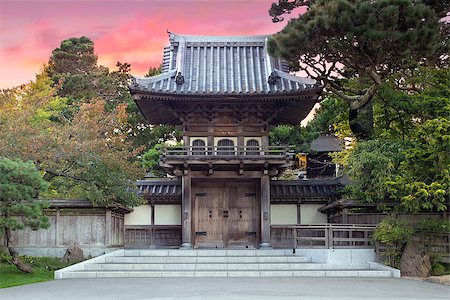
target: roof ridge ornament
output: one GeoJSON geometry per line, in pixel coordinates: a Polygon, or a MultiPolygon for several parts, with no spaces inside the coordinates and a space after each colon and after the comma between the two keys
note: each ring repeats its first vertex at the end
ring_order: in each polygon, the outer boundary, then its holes
{"type": "Polygon", "coordinates": [[[278,76],[275,71],[272,71],[268,78],[268,83],[271,85],[275,85],[277,80],[278,76]]]}
{"type": "Polygon", "coordinates": [[[184,76],[180,73],[182,72],[178,72],[175,78],[175,80],[176,84],[180,85],[184,83],[185,81],[184,76]]]}

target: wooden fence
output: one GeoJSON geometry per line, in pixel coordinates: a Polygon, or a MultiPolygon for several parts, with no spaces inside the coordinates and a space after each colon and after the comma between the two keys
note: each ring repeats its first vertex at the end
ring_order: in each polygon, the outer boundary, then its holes
{"type": "Polygon", "coordinates": [[[376,226],[370,225],[356,225],[334,224],[319,224],[317,225],[299,225],[277,226],[271,226],[272,244],[278,248],[327,248],[370,248],[374,247],[370,243],[372,233],[376,226]]]}
{"type": "MultiPolygon", "coordinates": [[[[372,224],[372,225],[380,223],[384,219],[392,215],[385,213],[381,213],[367,212],[361,213],[349,212],[343,211],[328,218],[328,221],[333,224],[372,224]]],[[[399,213],[394,215],[395,218],[403,220],[408,223],[416,223],[426,218],[447,219],[448,215],[444,213],[429,213],[407,214],[401,214],[399,213]]]]}
{"type": "Polygon", "coordinates": [[[181,225],[145,225],[135,226],[125,225],[125,248],[141,248],[164,247],[179,246],[181,243],[181,225]]]}

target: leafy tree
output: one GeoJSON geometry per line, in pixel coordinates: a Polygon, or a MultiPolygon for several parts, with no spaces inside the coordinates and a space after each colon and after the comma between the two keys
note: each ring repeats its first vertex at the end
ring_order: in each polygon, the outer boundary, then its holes
{"type": "Polygon", "coordinates": [[[417,64],[435,56],[438,50],[442,45],[438,18],[432,9],[426,5],[409,0],[379,0],[375,1],[353,0],[318,0],[311,1],[279,1],[282,6],[277,12],[273,5],[272,12],[275,16],[291,10],[292,6],[306,5],[310,8],[296,19],[291,20],[282,31],[269,40],[269,50],[272,54],[286,58],[291,64],[292,69],[305,71],[310,76],[325,84],[326,90],[347,101],[350,108],[349,116],[351,129],[358,137],[367,138],[373,134],[372,113],[372,101],[381,86],[394,71],[416,68],[417,64]],[[354,87],[344,79],[353,79],[358,85],[354,87]]]}
{"type": "MultiPolygon", "coordinates": [[[[101,98],[104,102],[107,111],[111,111],[124,104],[127,104],[128,121],[126,130],[133,145],[137,148],[150,148],[157,144],[159,139],[165,139],[169,131],[174,136],[179,136],[179,131],[172,126],[159,125],[155,126],[148,125],[133,100],[128,88],[128,84],[131,77],[131,65],[127,63],[117,62],[115,71],[111,71],[106,67],[97,65],[97,58],[95,54],[94,43],[88,37],[72,38],[62,41],[60,47],[53,50],[45,71],[52,79],[54,83],[53,87],[57,90],[58,95],[67,98],[67,106],[63,112],[69,120],[82,104],[101,98]]],[[[157,68],[151,66],[146,76],[152,76],[161,73],[162,65],[157,68]]]]}
{"type": "Polygon", "coordinates": [[[128,116],[125,103],[112,110],[106,110],[104,100],[92,99],[90,103],[83,103],[69,120],[64,114],[65,99],[56,95],[56,89],[52,88],[50,79],[42,73],[36,80],[15,93],[5,93],[3,96],[11,99],[0,103],[15,103],[15,105],[0,106],[0,151],[4,156],[32,160],[42,173],[44,179],[50,183],[50,188],[45,197],[68,197],[85,198],[94,202],[108,205],[117,202],[132,206],[139,204],[141,199],[128,191],[134,188],[133,181],[141,177],[143,173],[139,163],[134,157],[143,149],[133,147],[129,139],[128,116]]]}
{"type": "Polygon", "coordinates": [[[348,105],[340,99],[330,97],[326,97],[320,104],[320,106],[316,111],[314,117],[305,127],[299,126],[279,125],[273,128],[269,133],[269,141],[271,145],[287,145],[294,146],[297,151],[304,152],[309,150],[309,144],[321,134],[337,134],[345,137],[350,131],[348,127],[348,123],[346,118],[348,105]]]}
{"type": "Polygon", "coordinates": [[[6,242],[6,246],[12,258],[11,262],[24,272],[29,273],[34,270],[25,263],[20,260],[17,252],[12,245],[11,235],[13,230],[22,230],[28,227],[34,230],[41,228],[45,229],[50,226],[48,219],[43,212],[45,205],[42,201],[37,201],[37,198],[41,192],[45,191],[47,185],[32,162],[24,162],[17,160],[11,160],[4,157],[0,157],[0,225],[4,230],[6,242]]]}
{"type": "Polygon", "coordinates": [[[310,132],[305,128],[300,126],[278,125],[272,129],[269,133],[269,140],[271,145],[283,146],[284,145],[295,146],[297,151],[305,151],[308,147],[308,143],[318,136],[318,133],[314,132],[310,132]]]}
{"type": "Polygon", "coordinates": [[[347,158],[339,161],[346,166],[347,172],[353,180],[349,188],[350,196],[369,202],[381,203],[388,199],[399,201],[399,209],[409,212],[417,212],[423,210],[442,211],[446,209],[446,201],[450,194],[450,119],[450,81],[449,70],[445,69],[423,68],[417,70],[415,75],[399,80],[407,89],[402,90],[391,85],[397,85],[396,76],[392,77],[389,83],[382,86],[375,100],[374,112],[377,139],[357,143],[356,147],[340,155],[347,158]]]}

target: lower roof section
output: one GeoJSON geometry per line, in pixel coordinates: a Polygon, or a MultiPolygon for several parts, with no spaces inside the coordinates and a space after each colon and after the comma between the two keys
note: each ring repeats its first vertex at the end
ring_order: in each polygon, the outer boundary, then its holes
{"type": "MultiPolygon", "coordinates": [[[[304,202],[325,203],[338,199],[342,188],[339,178],[329,178],[331,179],[309,180],[271,180],[271,203],[300,203],[304,202]]],[[[156,203],[163,203],[172,204],[181,203],[181,196],[182,192],[180,180],[170,179],[161,179],[153,180],[141,180],[136,182],[139,193],[144,196],[146,200],[156,203]]]]}

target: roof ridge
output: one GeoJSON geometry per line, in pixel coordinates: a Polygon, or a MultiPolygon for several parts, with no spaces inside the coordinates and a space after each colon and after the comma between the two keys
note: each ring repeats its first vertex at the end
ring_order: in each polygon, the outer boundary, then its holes
{"type": "Polygon", "coordinates": [[[225,36],[217,35],[192,35],[176,34],[169,31],[169,40],[171,44],[175,42],[182,42],[180,41],[189,42],[221,42],[264,42],[265,39],[272,35],[223,35],[225,36]]]}

